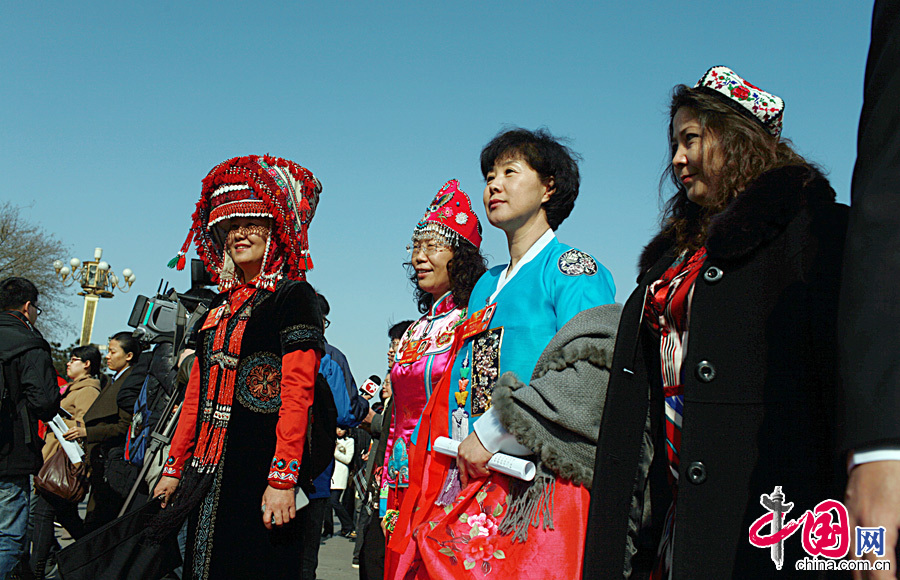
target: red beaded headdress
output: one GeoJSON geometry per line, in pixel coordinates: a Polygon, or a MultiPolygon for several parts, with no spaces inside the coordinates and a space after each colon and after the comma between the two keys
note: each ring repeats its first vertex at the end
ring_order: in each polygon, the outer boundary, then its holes
{"type": "Polygon", "coordinates": [[[321,184],[309,170],[289,160],[265,155],[232,158],[216,166],[202,182],[201,198],[197,203],[190,232],[181,250],[168,266],[182,270],[185,264],[185,255],[193,238],[198,254],[223,292],[240,284],[233,262],[225,249],[225,231],[216,226],[223,220],[238,217],[267,217],[272,219],[272,230],[267,242],[261,273],[257,281],[257,287],[273,289],[280,278],[304,280],[306,271],[313,268],[309,254],[308,227],[313,218],[322,189],[321,184]]]}
{"type": "Polygon", "coordinates": [[[458,242],[461,237],[478,249],[482,240],[482,228],[477,216],[474,212],[469,197],[459,187],[458,180],[452,179],[443,186],[426,210],[425,214],[416,227],[413,234],[413,241],[435,235],[442,237],[449,242],[458,242]]]}

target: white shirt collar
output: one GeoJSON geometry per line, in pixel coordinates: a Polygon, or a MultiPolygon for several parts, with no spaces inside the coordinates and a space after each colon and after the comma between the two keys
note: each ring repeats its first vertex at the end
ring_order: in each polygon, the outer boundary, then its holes
{"type": "Polygon", "coordinates": [[[516,276],[523,266],[533,259],[555,238],[555,234],[552,229],[548,229],[526,252],[510,272],[508,263],[506,267],[501,273],[498,279],[497,287],[488,300],[488,304],[493,303],[500,291],[516,276]]]}

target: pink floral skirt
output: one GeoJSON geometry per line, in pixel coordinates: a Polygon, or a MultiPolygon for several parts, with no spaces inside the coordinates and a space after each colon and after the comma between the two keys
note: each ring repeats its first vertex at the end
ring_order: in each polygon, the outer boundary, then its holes
{"type": "Polygon", "coordinates": [[[423,524],[415,530],[405,552],[400,558],[396,579],[495,578],[550,578],[554,580],[581,579],[584,545],[591,490],[559,478],[553,487],[553,528],[545,527],[543,520],[537,522],[537,527],[529,526],[526,542],[513,541],[514,534],[500,535],[498,528],[506,512],[510,478],[493,472],[488,478],[470,482],[451,506],[440,507],[432,505],[427,508],[432,511],[423,524]]]}

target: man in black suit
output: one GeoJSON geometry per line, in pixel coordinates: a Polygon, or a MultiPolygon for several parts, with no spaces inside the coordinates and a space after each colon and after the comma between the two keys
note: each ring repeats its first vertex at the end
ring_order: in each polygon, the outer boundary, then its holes
{"type": "MultiPolygon", "coordinates": [[[[895,552],[900,526],[900,358],[896,344],[900,325],[900,0],[876,0],[873,14],[872,35],[865,76],[864,99],[858,134],[858,155],[853,177],[851,215],[845,256],[839,329],[841,344],[841,372],[844,385],[845,432],[842,443],[849,456],[850,475],[846,495],[855,542],[855,526],[886,527],[884,558],[891,557],[891,571],[870,573],[872,578],[895,578],[897,562],[895,552]]],[[[865,556],[875,560],[874,553],[865,556]]]]}

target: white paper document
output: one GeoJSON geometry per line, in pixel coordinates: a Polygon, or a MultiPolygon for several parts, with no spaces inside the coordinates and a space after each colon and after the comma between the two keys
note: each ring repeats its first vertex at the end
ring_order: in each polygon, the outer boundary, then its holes
{"type": "Polygon", "coordinates": [[[81,446],[75,441],[68,441],[64,439],[64,435],[69,429],[69,427],[58,413],[51,421],[47,423],[49,428],[51,429],[71,462],[75,464],[79,463],[83,460],[84,452],[81,446]]]}
{"type": "MultiPolygon", "coordinates": [[[[535,477],[536,469],[533,462],[517,457],[501,453],[495,453],[487,463],[487,467],[492,470],[526,481],[531,481],[535,477]]],[[[433,448],[439,453],[457,458],[459,442],[446,437],[438,437],[433,444],[433,448]]]]}
{"type": "Polygon", "coordinates": [[[299,485],[295,485],[294,489],[295,497],[295,509],[299,510],[303,508],[310,503],[308,497],[299,485]]]}

